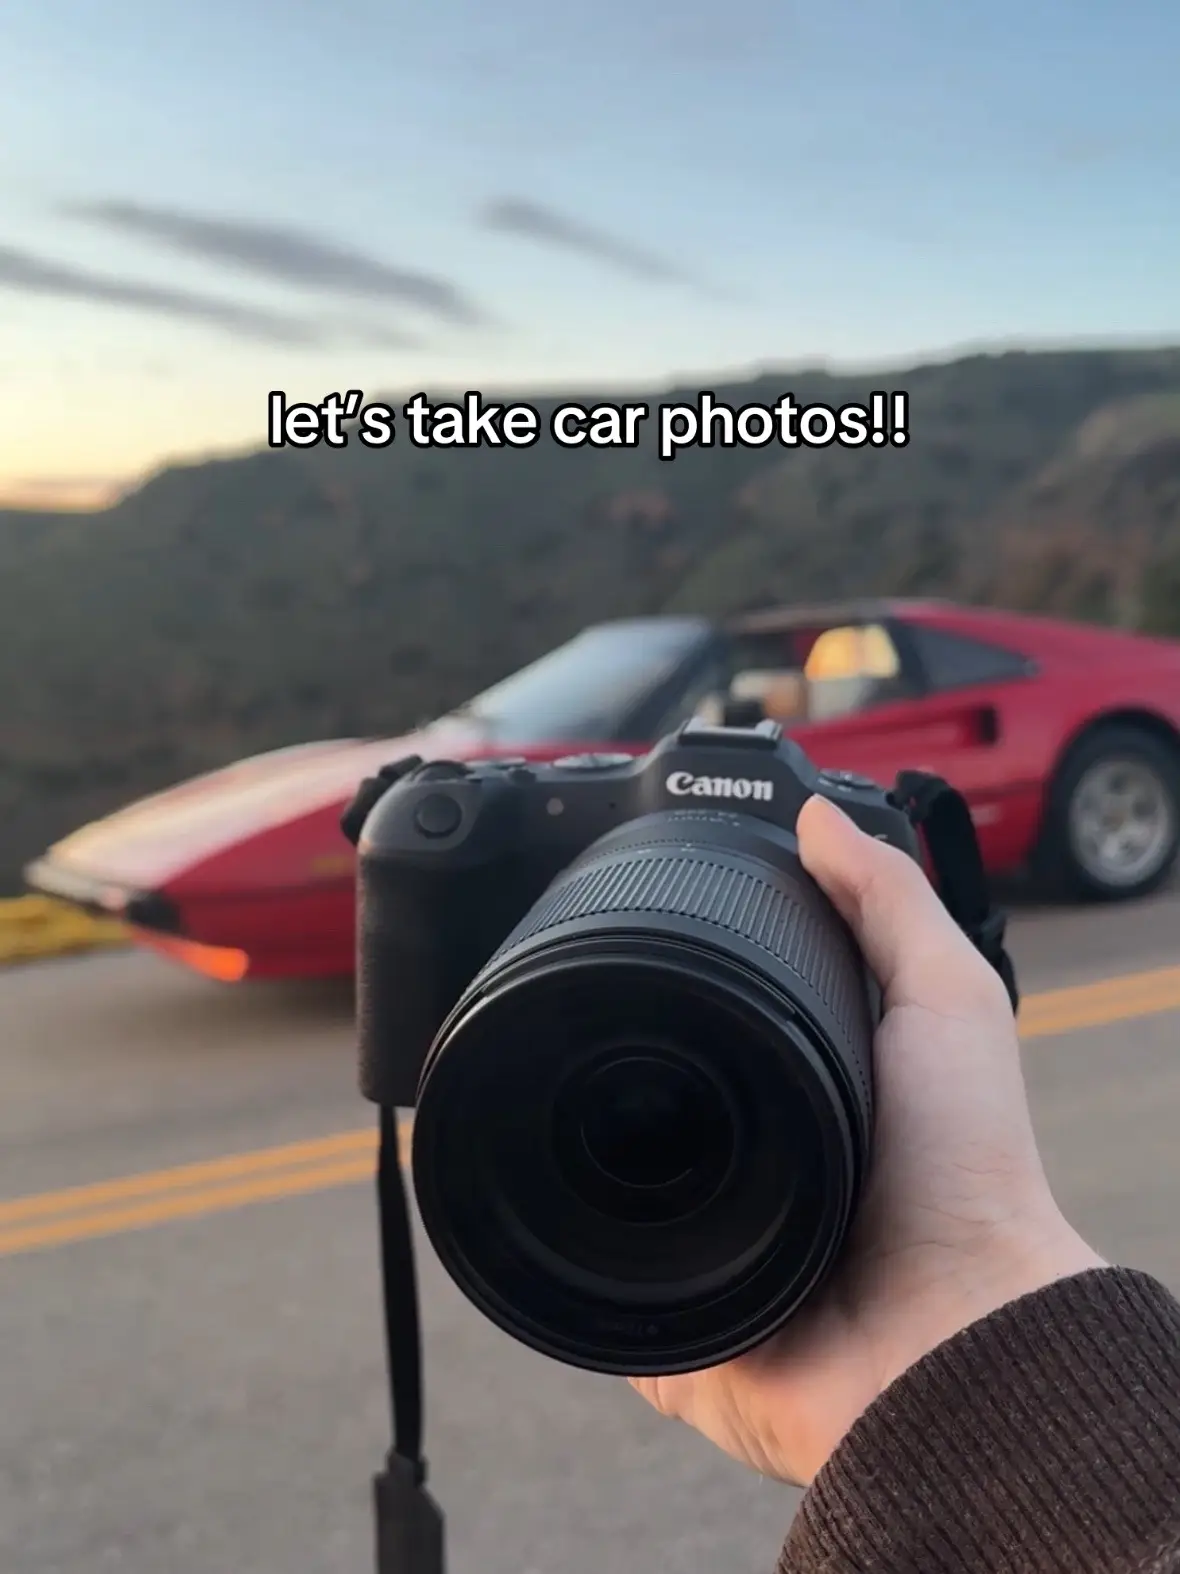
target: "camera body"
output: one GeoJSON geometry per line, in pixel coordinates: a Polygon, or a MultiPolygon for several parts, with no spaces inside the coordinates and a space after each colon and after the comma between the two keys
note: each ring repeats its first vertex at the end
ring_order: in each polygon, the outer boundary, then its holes
{"type": "Polygon", "coordinates": [[[686,844],[698,837],[705,821],[723,840],[727,826],[762,822],[769,836],[792,839],[799,810],[810,796],[821,795],[839,807],[866,833],[919,858],[914,824],[878,784],[852,773],[820,770],[774,721],[750,728],[715,727],[693,719],[644,756],[580,753],[543,765],[510,758],[465,763],[437,761],[416,766],[390,788],[369,813],[359,840],[358,995],[362,1092],[382,1107],[413,1106],[429,1048],[462,993],[494,954],[511,948],[515,932],[556,877],[593,850],[603,836],[651,816],[660,816],[664,839],[681,827],[686,844]]]}
{"type": "Polygon", "coordinates": [[[694,718],[643,756],[577,754],[542,765],[515,758],[469,762],[402,760],[363,784],[342,825],[358,847],[358,1023],[362,1091],[384,1109],[415,1107],[411,1167],[420,1220],[445,1272],[484,1316],[523,1344],[574,1367],[618,1375],[661,1375],[707,1369],[759,1346],[804,1307],[840,1261],[873,1159],[873,1046],[881,992],[850,928],[804,866],[795,829],[806,799],[823,795],[865,832],[919,861],[919,822],[949,911],[1015,990],[965,801],[935,777],[903,772],[892,794],[862,776],[819,769],[776,724],[716,727],[694,718]]]}

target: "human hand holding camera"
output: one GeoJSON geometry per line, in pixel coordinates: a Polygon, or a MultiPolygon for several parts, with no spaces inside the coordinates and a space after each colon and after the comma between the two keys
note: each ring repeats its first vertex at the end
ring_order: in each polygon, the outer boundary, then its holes
{"type": "Polygon", "coordinates": [[[904,853],[865,834],[831,802],[813,796],[799,813],[797,828],[802,864],[848,924],[884,993],[884,1013],[875,1037],[876,1117],[873,1165],[845,1256],[828,1284],[764,1345],[723,1365],[681,1375],[632,1378],[632,1384],[658,1411],[690,1424],[734,1458],[764,1474],[799,1485],[809,1485],[849,1429],[889,1385],[939,1344],[1010,1301],[1068,1275],[1104,1265],[1058,1212],[1038,1156],[1024,1088],[1016,1029],[1006,991],[999,977],[953,921],[918,865],[904,853]]]}

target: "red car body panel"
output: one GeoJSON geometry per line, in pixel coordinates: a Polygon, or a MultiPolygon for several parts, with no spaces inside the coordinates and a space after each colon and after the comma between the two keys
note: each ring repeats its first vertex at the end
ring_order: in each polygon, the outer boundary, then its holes
{"type": "MultiPolygon", "coordinates": [[[[1180,644],[1113,631],[981,609],[937,608],[914,619],[928,626],[976,638],[1030,657],[1038,670],[1025,679],[975,687],[911,702],[891,734],[890,758],[904,767],[934,770],[962,791],[972,809],[986,866],[992,873],[1008,873],[1024,865],[1031,856],[1042,825],[1046,795],[1059,762],[1078,736],[1096,723],[1121,717],[1151,722],[1180,736],[1180,644]],[[997,723],[995,743],[985,742],[979,722],[993,709],[997,723]]],[[[879,728],[883,711],[858,718],[879,728]]]]}
{"type": "MultiPolygon", "coordinates": [[[[128,893],[154,893],[180,917],[178,926],[132,926],[138,940],[219,978],[347,975],[354,967],[354,856],[339,828],[339,816],[363,778],[402,754],[463,759],[501,754],[541,761],[588,748],[642,753],[655,739],[525,743],[488,737],[459,715],[398,739],[315,743],[260,756],[157,794],[67,837],[28,870],[30,885],[88,905],[135,916],[128,893]]],[[[887,784],[901,768],[927,769],[945,777],[964,793],[972,809],[986,865],[993,874],[1014,870],[1029,860],[1041,829],[1047,788],[1069,742],[1103,717],[1134,716],[1180,735],[1180,644],[1013,614],[934,603],[878,603],[900,627],[917,626],[981,641],[1029,660],[1028,674],[890,702],[840,719],[794,725],[789,730],[820,766],[854,770],[887,784]]]]}

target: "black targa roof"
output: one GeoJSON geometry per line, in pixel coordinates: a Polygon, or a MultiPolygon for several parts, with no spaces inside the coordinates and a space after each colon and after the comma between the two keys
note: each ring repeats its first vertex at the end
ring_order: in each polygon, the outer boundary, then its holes
{"type": "Polygon", "coordinates": [[[731,632],[742,634],[786,632],[798,628],[830,626],[879,622],[904,616],[907,611],[943,604],[928,599],[868,598],[864,599],[805,605],[790,605],[757,610],[732,616],[724,621],[723,626],[731,632]]]}

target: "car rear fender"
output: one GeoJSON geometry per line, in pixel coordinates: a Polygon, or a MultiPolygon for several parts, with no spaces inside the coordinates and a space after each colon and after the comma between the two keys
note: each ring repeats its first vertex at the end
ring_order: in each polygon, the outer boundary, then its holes
{"type": "Polygon", "coordinates": [[[1163,713],[1141,705],[1114,706],[1091,715],[1064,739],[1053,768],[1046,782],[1046,793],[1050,790],[1074,750],[1085,740],[1104,727],[1114,725],[1135,727],[1158,739],[1174,751],[1180,760],[1180,728],[1163,713]]]}

